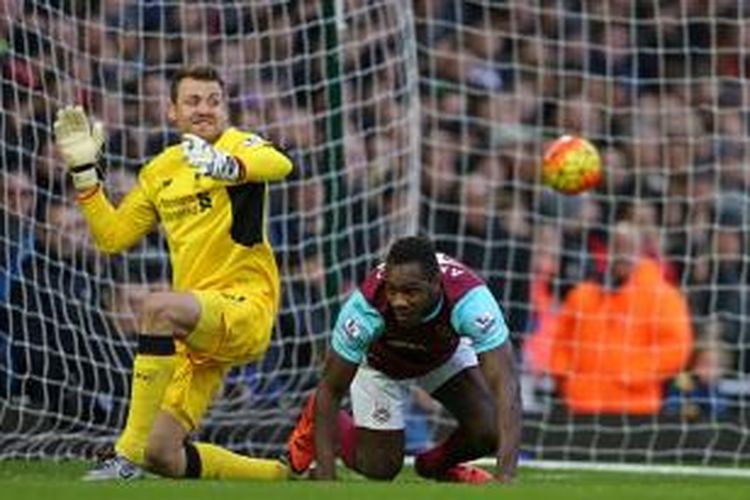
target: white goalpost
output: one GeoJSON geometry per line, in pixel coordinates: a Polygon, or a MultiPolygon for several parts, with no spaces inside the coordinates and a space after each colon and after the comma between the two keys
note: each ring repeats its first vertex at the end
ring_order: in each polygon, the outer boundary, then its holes
{"type": "MultiPolygon", "coordinates": [[[[748,223],[748,98],[747,6],[735,1],[446,0],[202,1],[0,2],[0,65],[2,78],[0,204],[0,458],[86,458],[113,440],[125,421],[137,308],[147,292],[169,288],[170,270],[164,238],[157,230],[133,250],[114,258],[95,251],[52,146],[51,121],[61,105],[77,102],[106,123],[107,192],[117,201],[134,184],[139,167],[176,138],[166,119],[170,76],[184,64],[214,64],[226,79],[232,123],[267,136],[292,156],[296,170],[290,179],[271,188],[268,235],[276,251],[283,282],[282,306],[269,352],[260,363],[233,369],[199,432],[201,438],[261,456],[278,456],[303,402],[316,383],[338,305],[398,236],[419,231],[432,237],[438,248],[478,269],[503,307],[519,357],[524,401],[523,463],[530,466],[743,474],[750,460],[750,364],[748,223]],[[647,378],[658,385],[658,407],[653,411],[574,412],[563,388],[564,381],[582,376],[573,363],[562,371],[554,362],[559,314],[572,288],[588,280],[609,288],[613,281],[613,229],[620,220],[637,227],[647,256],[688,304],[692,343],[688,358],[647,378]],[[541,185],[540,160],[545,143],[563,133],[579,134],[598,146],[606,178],[599,188],[578,196],[557,195],[541,185]]],[[[408,419],[407,445],[411,454],[442,438],[452,424],[448,416],[418,394],[408,419]]],[[[566,348],[581,356],[614,348],[606,332],[629,331],[621,325],[653,321],[626,307],[591,345],[571,334],[566,348]]],[[[676,347],[667,345],[650,353],[654,360],[676,347]]],[[[632,344],[621,341],[619,355],[632,348],[632,344]]]]}

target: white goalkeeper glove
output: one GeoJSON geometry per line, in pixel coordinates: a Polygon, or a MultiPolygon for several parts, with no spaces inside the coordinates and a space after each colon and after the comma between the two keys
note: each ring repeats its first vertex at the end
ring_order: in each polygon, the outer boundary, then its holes
{"type": "Polygon", "coordinates": [[[74,187],[78,190],[85,190],[98,184],[101,178],[101,173],[97,164],[105,137],[103,124],[97,120],[90,123],[86,114],[81,106],[67,106],[58,111],[54,125],[55,142],[58,150],[65,162],[73,180],[74,187]]]}
{"type": "Polygon", "coordinates": [[[242,174],[242,169],[238,161],[230,155],[219,150],[203,139],[193,134],[184,134],[181,145],[186,160],[199,174],[226,181],[235,181],[239,180],[242,174]]]}

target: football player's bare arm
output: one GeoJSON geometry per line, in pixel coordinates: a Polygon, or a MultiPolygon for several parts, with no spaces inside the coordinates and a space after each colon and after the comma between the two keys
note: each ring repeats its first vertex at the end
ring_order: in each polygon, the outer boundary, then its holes
{"type": "Polygon", "coordinates": [[[498,411],[498,419],[499,441],[497,448],[497,470],[496,477],[502,482],[510,482],[515,476],[521,437],[521,427],[522,417],[519,379],[512,347],[510,341],[506,341],[500,346],[479,355],[480,368],[495,397],[498,411]]]}
{"type": "Polygon", "coordinates": [[[318,385],[316,393],[315,412],[316,467],[315,474],[315,479],[335,479],[335,469],[337,424],[336,418],[342,399],[349,387],[356,373],[358,365],[345,360],[330,349],[323,371],[322,379],[318,385]]]}

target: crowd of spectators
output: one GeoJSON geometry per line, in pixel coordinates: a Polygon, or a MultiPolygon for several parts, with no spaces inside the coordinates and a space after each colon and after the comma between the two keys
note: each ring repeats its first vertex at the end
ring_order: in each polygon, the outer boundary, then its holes
{"type": "MultiPolygon", "coordinates": [[[[424,140],[422,179],[422,228],[437,238],[438,246],[484,271],[505,308],[519,344],[529,344],[524,350],[526,369],[555,374],[550,362],[559,321],[557,315],[571,289],[584,281],[606,284],[613,272],[613,228],[625,220],[635,226],[642,237],[642,256],[657,262],[666,280],[679,288],[689,304],[696,355],[670,372],[690,374],[695,365],[703,364],[701,380],[715,391],[721,378],[750,373],[746,250],[747,230],[747,91],[742,82],[746,71],[740,27],[747,15],[737,2],[541,2],[531,7],[519,2],[421,2],[415,2],[418,24],[424,140]],[[572,199],[539,189],[539,157],[546,142],[563,133],[580,134],[596,143],[604,160],[606,180],[596,191],[572,199]]],[[[670,404],[673,409],[675,386],[663,377],[672,392],[670,404]]]]}
{"type": "MultiPolygon", "coordinates": [[[[612,271],[613,228],[625,221],[641,235],[642,256],[656,263],[666,282],[680,290],[689,306],[695,349],[690,362],[670,371],[665,408],[674,410],[683,396],[712,394],[721,377],[750,373],[750,339],[747,244],[748,93],[743,83],[748,65],[742,2],[692,0],[645,2],[412,0],[415,27],[400,12],[399,2],[343,1],[346,28],[338,31],[340,74],[332,81],[326,32],[341,26],[324,18],[320,1],[194,2],[103,0],[92,2],[0,0],[0,66],[2,73],[0,211],[2,262],[0,281],[0,394],[29,397],[40,405],[58,397],[62,414],[82,415],[82,404],[97,423],[120,418],[134,314],[145,289],[165,286],[170,274],[159,233],[124,257],[106,258],[92,250],[52,145],[50,122],[59,106],[75,100],[106,123],[107,186],[114,199],[136,181],[137,171],[151,155],[177,140],[166,119],[169,76],[183,64],[209,63],[219,67],[226,79],[233,122],[266,135],[295,157],[295,177],[272,192],[270,237],[278,251],[286,291],[274,345],[263,366],[236,372],[226,394],[267,393],[311,387],[331,318],[326,280],[336,279],[341,295],[380,256],[392,236],[414,227],[434,237],[437,246],[482,272],[503,306],[528,372],[550,374],[559,312],[569,292],[586,280],[605,284],[612,271]],[[583,134],[600,148],[606,171],[605,183],[593,192],[570,199],[541,188],[538,157],[547,140],[563,133],[583,134]],[[342,99],[342,140],[330,142],[330,101],[342,99]],[[410,189],[418,177],[421,188],[417,205],[410,189]],[[74,386],[90,396],[65,398],[74,386]],[[344,166],[331,165],[340,147],[344,166]],[[403,40],[414,29],[416,45],[403,40]],[[278,376],[271,384],[262,373],[278,376]],[[330,89],[340,82],[340,96],[330,89]]],[[[716,407],[699,400],[690,407],[717,416],[716,407]]]]}

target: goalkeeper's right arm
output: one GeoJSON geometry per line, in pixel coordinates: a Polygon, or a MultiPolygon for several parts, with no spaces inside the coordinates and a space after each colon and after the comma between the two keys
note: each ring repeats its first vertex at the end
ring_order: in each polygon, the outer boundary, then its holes
{"type": "Polygon", "coordinates": [[[58,150],[63,158],[78,194],[78,203],[94,237],[98,249],[110,253],[123,251],[139,241],[151,228],[158,218],[142,190],[138,186],[128,194],[117,209],[113,206],[99,187],[102,176],[98,163],[105,136],[101,122],[95,121],[91,122],[80,106],[68,106],[58,111],[54,126],[55,140],[58,150]]]}
{"type": "Polygon", "coordinates": [[[98,120],[91,123],[81,106],[67,106],[58,111],[54,126],[55,141],[57,148],[64,160],[72,179],[75,188],[79,191],[85,191],[98,185],[100,181],[100,172],[98,166],[100,153],[105,137],[103,125],[98,120]]]}

